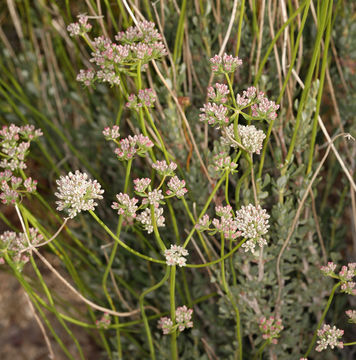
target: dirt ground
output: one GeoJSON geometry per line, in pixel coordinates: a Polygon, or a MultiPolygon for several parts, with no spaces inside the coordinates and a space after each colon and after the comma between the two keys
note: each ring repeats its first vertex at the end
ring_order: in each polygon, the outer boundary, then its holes
{"type": "MultiPolygon", "coordinates": [[[[12,275],[0,270],[0,360],[45,360],[49,359],[49,352],[42,333],[36,321],[23,289],[16,279],[12,275]]],[[[86,332],[82,329],[76,326],[69,326],[81,344],[86,360],[95,360],[102,359],[96,345],[86,332]]],[[[80,359],[77,349],[72,340],[54,317],[50,314],[46,313],[59,336],[67,347],[69,351],[75,359],[80,359]]],[[[56,360],[69,359],[64,355],[62,350],[49,333],[49,339],[51,343],[56,360]]],[[[56,290],[61,296],[66,295],[66,300],[76,301],[71,299],[72,295],[67,293],[65,289],[58,289],[58,284],[56,284],[56,290]]],[[[54,280],[49,273],[44,273],[47,285],[52,289],[54,280]]]]}

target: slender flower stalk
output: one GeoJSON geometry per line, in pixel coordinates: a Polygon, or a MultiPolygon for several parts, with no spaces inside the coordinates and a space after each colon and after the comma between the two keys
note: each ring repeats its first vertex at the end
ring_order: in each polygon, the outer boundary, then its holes
{"type": "MultiPolygon", "coordinates": [[[[175,292],[176,270],[176,265],[171,266],[170,281],[170,309],[171,319],[174,326],[176,323],[176,315],[175,296],[175,292]]],[[[171,358],[172,360],[176,360],[178,359],[177,338],[177,333],[178,332],[174,331],[171,334],[171,358]]]]}
{"type": "MultiPolygon", "coordinates": [[[[235,312],[236,318],[236,335],[238,343],[238,348],[236,351],[238,354],[238,359],[240,360],[244,359],[243,358],[242,337],[241,336],[240,313],[239,310],[233,295],[230,290],[225,277],[225,266],[224,261],[225,260],[221,261],[221,275],[222,283],[224,290],[232,305],[235,312]]],[[[225,235],[221,234],[221,251],[220,256],[222,260],[224,257],[224,253],[225,241],[224,236],[225,235]]]]}
{"type": "Polygon", "coordinates": [[[312,350],[317,338],[318,332],[324,320],[329,309],[336,291],[341,285],[341,282],[337,282],[339,283],[335,284],[332,290],[328,300],[326,306],[318,323],[317,327],[315,331],[311,342],[304,356],[305,357],[307,358],[312,350]]]}

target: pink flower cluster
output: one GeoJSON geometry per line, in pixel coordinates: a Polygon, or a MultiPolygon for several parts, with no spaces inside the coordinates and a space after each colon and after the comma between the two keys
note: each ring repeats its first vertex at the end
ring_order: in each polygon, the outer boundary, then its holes
{"type": "Polygon", "coordinates": [[[198,231],[202,231],[209,230],[209,227],[211,223],[209,216],[206,214],[200,219],[199,220],[195,226],[195,227],[198,231]]]}
{"type": "Polygon", "coordinates": [[[17,177],[13,175],[13,173],[9,170],[5,170],[4,172],[0,172],[0,199],[3,204],[11,205],[15,204],[21,193],[25,192],[32,193],[36,191],[37,181],[32,179],[30,177],[23,181],[22,178],[17,177]]]}
{"type": "Polygon", "coordinates": [[[115,36],[115,40],[125,43],[130,44],[134,42],[142,42],[148,44],[154,43],[162,40],[162,37],[155,28],[155,23],[151,22],[145,20],[138,23],[138,25],[129,27],[125,32],[120,32],[115,36]]]}
{"type": "Polygon", "coordinates": [[[115,140],[120,137],[119,128],[119,126],[115,125],[111,128],[106,126],[102,132],[105,137],[106,140],[115,140]]]}
{"type": "Polygon", "coordinates": [[[356,323],[356,310],[348,310],[345,312],[346,314],[349,318],[349,322],[354,323],[356,323]]]}
{"type": "Polygon", "coordinates": [[[164,335],[167,335],[173,332],[174,330],[173,322],[170,318],[166,317],[161,317],[157,325],[158,329],[161,329],[164,335]]]}
{"type": "Polygon", "coordinates": [[[151,182],[151,179],[147,178],[142,178],[140,179],[138,178],[134,180],[134,190],[138,193],[145,193],[146,189],[147,189],[151,182]]]}
{"type": "Polygon", "coordinates": [[[188,309],[185,305],[181,307],[177,307],[175,317],[176,315],[176,325],[174,325],[172,320],[170,318],[166,317],[162,317],[158,322],[158,328],[162,330],[163,334],[166,335],[173,333],[177,329],[181,332],[185,330],[186,329],[191,328],[193,327],[193,323],[191,319],[193,313],[193,309],[188,309]]]}
{"type": "Polygon", "coordinates": [[[208,87],[207,91],[209,99],[216,103],[221,103],[223,104],[227,102],[228,100],[229,99],[225,96],[229,94],[229,90],[227,85],[218,83],[215,84],[216,92],[215,90],[212,86],[208,87]]]}
{"type": "Polygon", "coordinates": [[[247,107],[251,105],[255,99],[257,92],[257,90],[254,86],[250,87],[246,90],[244,90],[242,95],[238,94],[236,98],[236,102],[240,109],[247,107]]]}
{"type": "Polygon", "coordinates": [[[169,190],[166,191],[166,194],[170,196],[175,196],[178,198],[182,198],[188,191],[185,187],[185,181],[183,180],[178,180],[180,179],[176,176],[173,176],[167,184],[169,190]]]}
{"type": "Polygon", "coordinates": [[[166,161],[164,160],[160,161],[156,161],[156,162],[152,164],[152,168],[156,170],[160,176],[174,176],[175,174],[174,170],[175,171],[177,167],[177,164],[173,162],[172,162],[168,165],[166,161]]]}
{"type": "MultiPolygon", "coordinates": [[[[98,66],[98,71],[91,69],[85,70],[81,70],[76,79],[88,87],[96,81],[103,82],[108,82],[111,86],[120,84],[120,73],[131,69],[133,65],[139,64],[143,65],[154,59],[157,59],[167,54],[165,47],[161,40],[161,36],[154,27],[154,23],[145,21],[139,23],[138,26],[128,28],[125,32],[118,33],[115,37],[116,43],[102,36],[95,38],[92,44],[93,48],[92,57],[90,61],[98,66]]],[[[71,24],[67,28],[71,35],[82,35],[86,33],[91,25],[86,23],[87,17],[82,17],[79,23],[71,24]]]]}
{"type": "Polygon", "coordinates": [[[343,336],[344,332],[344,331],[336,328],[335,326],[331,327],[330,325],[324,324],[322,329],[319,329],[317,333],[319,340],[316,341],[318,345],[315,350],[319,352],[324,351],[329,345],[332,350],[336,347],[343,349],[343,342],[338,340],[343,336]]]}
{"type": "Polygon", "coordinates": [[[167,265],[171,266],[178,265],[182,267],[186,265],[186,260],[185,256],[189,255],[188,254],[188,251],[184,248],[181,246],[173,245],[172,244],[170,249],[165,250],[164,255],[165,256],[167,265]]]}
{"type": "Polygon", "coordinates": [[[78,82],[82,82],[86,87],[90,86],[94,83],[95,79],[95,71],[92,69],[80,69],[80,71],[78,75],[77,73],[76,79],[78,82]]]}
{"type": "Polygon", "coordinates": [[[178,326],[178,330],[181,332],[185,330],[187,328],[191,328],[193,327],[193,323],[191,320],[193,312],[193,309],[188,309],[185,305],[176,309],[176,322],[178,326]]]}
{"type": "Polygon", "coordinates": [[[263,92],[259,92],[261,93],[257,96],[257,103],[252,105],[251,107],[252,111],[252,116],[254,117],[263,118],[269,120],[273,120],[277,117],[277,113],[276,112],[279,108],[280,106],[275,104],[275,102],[269,100],[265,97],[263,92]]]}
{"type": "Polygon", "coordinates": [[[242,60],[237,57],[233,57],[232,55],[227,55],[226,52],[223,56],[217,55],[210,59],[211,67],[212,71],[216,73],[222,73],[222,74],[235,72],[236,68],[242,65],[242,60]]]}
{"type": "MultiPolygon", "coordinates": [[[[18,233],[11,231],[5,231],[0,237],[0,249],[6,249],[11,256],[13,261],[17,263],[19,270],[21,270],[24,264],[28,262],[31,254],[30,248],[29,250],[30,245],[34,246],[38,245],[43,239],[43,237],[36,228],[29,228],[29,238],[30,244],[28,242],[26,237],[24,233],[18,233]]],[[[0,257],[0,264],[4,263],[4,259],[0,257]]]]}
{"type": "Polygon", "coordinates": [[[256,243],[261,247],[267,244],[266,240],[261,236],[267,234],[269,226],[268,222],[269,216],[264,208],[263,210],[260,205],[255,206],[251,204],[242,207],[236,213],[237,228],[241,232],[241,236],[250,239],[241,246],[245,248],[245,252],[249,251],[254,252],[255,247],[256,243]]]}
{"type": "Polygon", "coordinates": [[[144,106],[149,107],[153,107],[157,97],[155,92],[151,89],[150,88],[146,89],[140,90],[137,96],[135,94],[131,94],[128,98],[128,102],[126,103],[126,107],[136,110],[143,107],[144,106]]]}
{"type": "Polygon", "coordinates": [[[259,327],[261,332],[263,333],[262,338],[269,341],[274,344],[278,343],[277,337],[278,338],[280,333],[283,329],[282,323],[281,319],[277,319],[272,316],[267,319],[264,317],[261,318],[259,322],[259,327]]]}
{"type": "Polygon", "coordinates": [[[239,165],[232,161],[231,157],[226,154],[225,152],[221,152],[213,157],[213,167],[216,172],[221,172],[228,171],[234,173],[237,168],[238,166],[239,165]]]}
{"type": "Polygon", "coordinates": [[[0,162],[0,168],[8,169],[12,171],[18,170],[26,168],[25,159],[28,153],[28,150],[30,146],[30,142],[36,139],[43,134],[40,129],[35,129],[34,125],[27,125],[19,127],[13,124],[9,126],[3,126],[0,132],[0,138],[1,154],[2,159],[0,162]]]}
{"type": "Polygon", "coordinates": [[[104,313],[102,317],[100,319],[96,320],[96,326],[101,329],[108,329],[111,324],[111,318],[109,314],[108,313],[104,313]]]}
{"type": "Polygon", "coordinates": [[[321,267],[321,271],[326,275],[338,279],[341,283],[341,291],[351,295],[356,295],[356,288],[355,290],[356,283],[352,281],[354,276],[356,276],[356,263],[350,263],[346,266],[342,266],[341,270],[339,271],[338,275],[335,274],[336,264],[330,262],[325,266],[321,267]]]}
{"type": "Polygon", "coordinates": [[[105,191],[101,189],[101,185],[95,180],[88,179],[88,175],[77,170],[75,173],[69,172],[67,176],[62,176],[56,182],[58,186],[55,196],[60,200],[56,202],[57,206],[57,210],[61,211],[65,210],[68,214],[70,218],[73,218],[82,211],[94,210],[97,204],[94,200],[104,198],[101,194],[105,191]]]}
{"type": "Polygon", "coordinates": [[[72,37],[76,36],[83,35],[88,32],[92,29],[92,25],[91,24],[86,21],[88,21],[88,17],[82,14],[77,16],[78,18],[78,22],[72,23],[67,26],[67,32],[68,30],[70,36],[72,37]]]}
{"type": "Polygon", "coordinates": [[[116,210],[118,210],[118,214],[120,215],[124,215],[125,219],[128,221],[132,221],[132,219],[136,217],[136,211],[138,210],[138,206],[136,205],[138,201],[138,199],[134,198],[131,199],[128,194],[120,193],[116,195],[118,202],[114,202],[111,207],[116,210]]]}
{"type": "Polygon", "coordinates": [[[141,134],[137,135],[131,136],[130,135],[126,138],[120,140],[118,146],[115,150],[115,154],[117,155],[119,160],[123,161],[132,159],[136,155],[144,157],[147,151],[154,146],[153,142],[147,137],[141,134]]]}
{"type": "Polygon", "coordinates": [[[220,206],[215,207],[216,215],[220,217],[220,220],[216,218],[212,219],[212,223],[218,232],[222,232],[225,238],[234,240],[242,234],[238,229],[238,222],[234,219],[232,210],[231,206],[228,205],[224,207],[220,206]]]}
{"type": "Polygon", "coordinates": [[[219,127],[227,125],[229,123],[228,110],[225,106],[221,104],[219,105],[215,103],[208,103],[203,105],[203,108],[200,109],[201,113],[202,112],[199,116],[200,121],[205,122],[206,122],[210,125],[219,127]]]}

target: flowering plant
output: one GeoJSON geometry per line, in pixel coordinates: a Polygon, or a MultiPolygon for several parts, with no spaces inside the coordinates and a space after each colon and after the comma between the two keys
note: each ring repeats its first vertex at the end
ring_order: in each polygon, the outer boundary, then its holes
{"type": "MultiPolygon", "coordinates": [[[[81,5],[66,1],[66,10],[51,0],[32,9],[30,14],[45,11],[29,21],[27,5],[9,3],[11,19],[26,16],[26,27],[14,26],[20,42],[8,47],[2,30],[0,35],[3,74],[0,83],[0,117],[6,125],[0,131],[0,181],[1,219],[9,229],[0,234],[0,265],[17,279],[27,293],[52,358],[58,354],[51,348],[54,338],[66,358],[83,360],[89,357],[171,359],[259,359],[265,358],[326,359],[333,350],[336,357],[354,345],[345,322],[356,323],[355,309],[337,317],[350,295],[355,295],[356,264],[351,261],[335,271],[352,232],[345,232],[352,211],[342,212],[348,199],[354,208],[353,149],[346,140],[338,147],[344,129],[352,129],[331,83],[342,67],[336,53],[341,47],[334,34],[338,5],[328,0],[316,9],[311,1],[274,7],[272,2],[208,2],[131,2],[119,0],[115,3],[88,2],[88,14],[80,15],[69,25],[70,11],[81,5]],[[324,88],[334,106],[333,121],[325,126],[324,88]],[[102,354],[93,355],[81,339],[88,332],[102,354]],[[49,281],[48,273],[64,286],[69,295],[62,299],[49,281]],[[31,29],[31,24],[47,20],[45,36],[40,28],[31,29]],[[75,347],[59,338],[64,330],[75,347]],[[337,67],[329,56],[330,38],[337,67]],[[23,53],[13,61],[14,49],[23,53]],[[230,17],[229,25],[223,21],[222,14],[230,17]],[[337,156],[329,160],[330,150],[337,156]],[[332,139],[328,132],[339,134],[332,139]]],[[[338,92],[350,83],[341,81],[338,92]]]]}

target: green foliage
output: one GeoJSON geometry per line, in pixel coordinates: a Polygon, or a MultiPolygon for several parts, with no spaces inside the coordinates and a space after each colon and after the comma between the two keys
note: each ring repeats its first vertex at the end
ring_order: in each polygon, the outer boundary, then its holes
{"type": "MultiPolygon", "coordinates": [[[[318,270],[329,260],[342,263],[351,261],[353,229],[351,197],[356,195],[334,155],[329,156],[309,190],[311,181],[328,145],[322,131],[313,132],[316,110],[320,114],[331,137],[342,132],[355,133],[356,40],[355,7],[351,2],[320,2],[302,1],[298,10],[292,1],[285,2],[286,17],[273,1],[253,2],[237,1],[236,13],[225,51],[242,59],[245,64],[227,78],[233,85],[234,97],[253,84],[281,106],[276,120],[253,119],[249,110],[237,117],[239,124],[256,126],[268,135],[260,155],[254,154],[252,167],[247,152],[224,147],[220,142],[221,131],[199,122],[200,109],[206,101],[206,87],[217,82],[226,82],[224,76],[211,76],[209,61],[221,48],[234,7],[233,1],[187,1],[173,2],[140,2],[139,9],[145,17],[160,23],[171,54],[155,64],[179,103],[174,100],[152,63],[141,69],[141,62],[121,74],[121,85],[112,87],[97,83],[96,88],[83,88],[75,79],[80,69],[90,67],[90,40],[69,38],[65,28],[80,12],[98,16],[89,20],[93,26],[91,38],[107,33],[110,38],[134,23],[122,0],[113,3],[89,1],[91,7],[75,2],[38,2],[33,6],[27,1],[1,3],[0,11],[7,15],[0,25],[0,120],[2,124],[32,124],[43,130],[44,136],[32,147],[27,174],[39,180],[38,193],[24,198],[19,209],[28,225],[38,228],[47,240],[63,221],[55,210],[56,179],[62,174],[79,169],[88,173],[100,183],[106,193],[95,213],[117,237],[112,236],[90,214],[84,213],[69,221],[67,227],[46,249],[59,259],[61,266],[80,294],[97,305],[119,312],[129,312],[140,308],[140,295],[146,290],[142,303],[146,308],[127,317],[113,317],[109,329],[98,331],[94,321],[103,315],[88,304],[83,315],[78,316],[77,304],[63,301],[47,290],[40,272],[29,282],[27,268],[36,266],[37,257],[19,273],[11,259],[7,261],[47,326],[68,358],[90,358],[78,343],[73,355],[58,339],[43,310],[52,311],[68,334],[67,322],[86,328],[105,358],[152,358],[152,347],[157,359],[175,359],[174,348],[176,342],[180,359],[237,359],[243,343],[243,359],[252,359],[264,343],[258,324],[261,317],[277,316],[282,319],[284,328],[276,344],[268,344],[261,358],[298,359],[305,355],[334,284],[318,270]],[[224,261],[202,268],[178,268],[174,286],[167,280],[158,289],[154,287],[164,278],[166,265],[139,259],[133,251],[126,251],[118,240],[135,251],[165,263],[162,245],[189,243],[188,265],[219,260],[221,248],[219,234],[195,232],[189,236],[203,209],[213,218],[215,206],[231,204],[234,211],[254,201],[252,174],[256,183],[257,201],[270,214],[267,245],[256,256],[240,248],[224,261]],[[172,198],[165,201],[166,226],[148,235],[139,225],[126,226],[111,205],[117,193],[124,192],[135,197],[132,179],[147,177],[157,186],[161,180],[150,166],[155,159],[162,160],[167,157],[178,164],[177,177],[185,180],[188,191],[185,202],[172,198]],[[103,139],[102,129],[119,124],[121,138],[144,131],[156,145],[146,158],[135,158],[130,166],[118,161],[113,151],[116,147],[103,139]],[[172,303],[194,309],[194,328],[180,333],[178,337],[164,335],[157,327],[158,318],[165,316],[173,317],[172,303]],[[131,111],[125,107],[128,95],[153,86],[158,100],[154,110],[131,111]],[[219,174],[212,169],[214,155],[223,151],[238,161],[238,173],[219,174]],[[326,68],[322,66],[324,43],[327,39],[327,25],[332,28],[326,68]],[[279,32],[284,23],[295,15],[286,31],[279,32]],[[197,155],[194,143],[207,169],[206,173],[197,155]],[[316,6],[316,25],[310,8],[316,6]],[[298,208],[308,190],[308,195],[299,213],[298,208]],[[239,337],[236,325],[240,316],[241,333],[239,337]],[[206,203],[212,191],[216,191],[210,202],[206,203]],[[296,74],[307,87],[303,90],[296,74]],[[239,53],[235,54],[237,43],[241,44],[239,53]],[[336,10],[327,16],[329,6],[336,10]],[[243,20],[239,34],[240,14],[243,20]],[[288,72],[291,62],[294,73],[288,72]],[[309,172],[308,160],[313,159],[309,172]],[[305,13],[306,23],[300,22],[305,13]],[[296,41],[300,31],[300,43],[296,41]]],[[[346,296],[337,294],[325,322],[345,329],[346,296]]],[[[335,145],[353,175],[355,145],[338,139],[335,145]]],[[[350,352],[347,346],[343,351],[312,352],[308,359],[346,358],[350,352]]],[[[225,255],[239,243],[225,239],[225,255]]],[[[352,341],[352,330],[345,330],[345,342],[352,341]]],[[[18,222],[1,217],[5,221],[17,227],[18,222]]]]}

